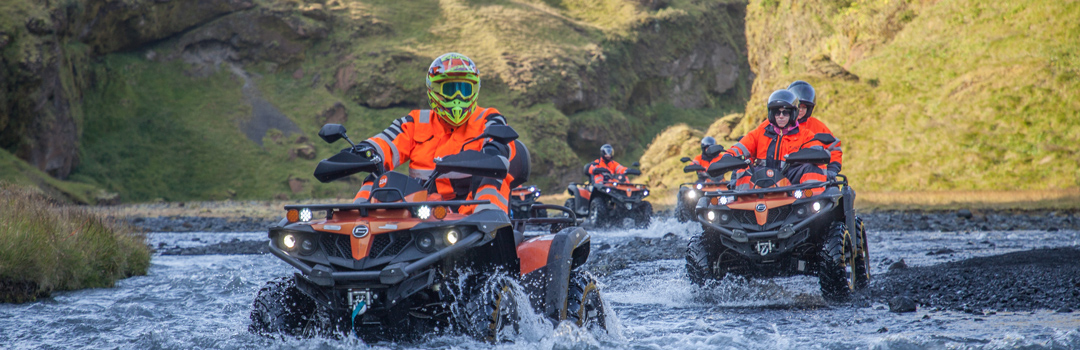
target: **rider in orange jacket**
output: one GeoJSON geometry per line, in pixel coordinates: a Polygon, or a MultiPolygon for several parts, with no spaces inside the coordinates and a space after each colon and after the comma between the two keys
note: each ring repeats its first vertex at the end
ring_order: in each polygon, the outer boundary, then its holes
{"type": "MultiPolygon", "coordinates": [[[[406,116],[393,121],[387,129],[357,145],[366,148],[381,159],[384,169],[392,169],[409,161],[409,176],[426,180],[434,171],[436,158],[458,153],[463,150],[475,150],[501,157],[509,164],[519,153],[514,141],[507,145],[489,139],[477,140],[487,127],[493,125],[506,125],[506,119],[494,108],[479,108],[476,103],[480,85],[480,79],[474,62],[466,56],[456,53],[447,53],[436,58],[429,67],[426,78],[430,110],[413,110],[406,116]]],[[[515,175],[523,182],[528,173],[509,174],[503,179],[482,178],[476,179],[467,174],[452,173],[440,175],[436,180],[437,195],[445,199],[469,199],[488,200],[492,203],[475,206],[464,206],[458,210],[463,213],[490,209],[508,211],[508,201],[511,182],[515,181],[515,175]]],[[[374,184],[374,177],[369,177],[363,184],[354,201],[367,202],[374,184]]]]}
{"type": "MultiPolygon", "coordinates": [[[[815,105],[816,93],[813,87],[809,83],[799,80],[792,83],[788,86],[788,90],[795,94],[799,101],[799,115],[798,119],[799,127],[808,130],[813,134],[824,133],[835,136],[827,126],[817,118],[812,116],[815,105]]],[[[841,141],[838,139],[830,145],[826,145],[826,150],[830,151],[831,157],[830,162],[826,167],[827,177],[832,178],[841,171],[842,165],[842,153],[841,141]]],[[[769,121],[764,121],[756,128],[764,130],[769,125],[769,121]]]]}
{"type": "MultiPolygon", "coordinates": [[[[706,136],[701,141],[701,153],[693,158],[691,162],[701,166],[707,170],[709,166],[713,161],[717,160],[718,155],[709,156],[705,151],[711,146],[716,145],[716,139],[710,136],[706,136]]],[[[712,179],[705,171],[698,171],[697,174],[699,178],[699,181],[704,181],[712,179]]]]}
{"type": "Polygon", "coordinates": [[[605,181],[605,177],[611,179],[618,179],[624,176],[628,168],[613,160],[613,147],[609,144],[604,144],[601,148],[601,157],[589,164],[588,173],[592,178],[592,183],[595,184],[605,181]],[[599,169],[605,169],[609,175],[605,176],[605,172],[599,169]]]}
{"type": "MultiPolygon", "coordinates": [[[[777,90],[770,95],[767,105],[769,125],[763,129],[756,129],[745,136],[737,143],[727,150],[725,157],[730,156],[749,158],[754,159],[759,164],[767,167],[780,169],[786,156],[803,148],[816,146],[824,147],[820,142],[813,140],[815,134],[808,130],[800,128],[796,115],[798,99],[790,90],[777,90]]],[[[826,180],[824,171],[813,164],[801,164],[796,166],[788,167],[783,175],[794,183],[802,183],[826,180]]],[[[750,175],[744,172],[742,177],[738,178],[735,186],[749,185],[750,175]]]]}

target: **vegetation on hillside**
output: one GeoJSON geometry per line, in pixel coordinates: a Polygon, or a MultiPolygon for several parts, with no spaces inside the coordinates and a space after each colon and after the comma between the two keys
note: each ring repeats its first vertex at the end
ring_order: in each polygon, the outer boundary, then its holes
{"type": "Polygon", "coordinates": [[[112,287],[117,279],[145,274],[149,266],[150,254],[143,235],[133,232],[130,227],[104,220],[79,208],[64,206],[32,190],[19,186],[0,183],[0,302],[24,302],[47,296],[53,291],[108,287],[112,287]]]}
{"type": "Polygon", "coordinates": [[[974,190],[1041,190],[1080,187],[1080,124],[1075,117],[1080,105],[1074,94],[1080,87],[1080,60],[1075,53],[1080,49],[1080,27],[1071,22],[1080,17],[1080,2],[1045,0],[1019,2],[889,0],[820,1],[760,0],[748,4],[747,35],[751,66],[758,75],[746,111],[748,117],[729,136],[740,135],[764,118],[764,100],[773,90],[784,88],[793,80],[808,80],[818,91],[816,114],[844,141],[844,170],[860,189],[874,191],[974,190]]]}

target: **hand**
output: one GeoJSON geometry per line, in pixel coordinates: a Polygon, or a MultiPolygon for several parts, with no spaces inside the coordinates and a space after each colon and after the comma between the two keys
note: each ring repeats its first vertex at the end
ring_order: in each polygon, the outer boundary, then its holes
{"type": "Polygon", "coordinates": [[[833,179],[836,177],[837,173],[837,172],[834,171],[830,169],[831,170],[827,170],[827,179],[833,179]]]}
{"type": "Polygon", "coordinates": [[[352,148],[352,152],[359,155],[363,156],[367,158],[374,158],[376,155],[375,149],[371,145],[366,142],[362,142],[357,144],[352,148]]]}

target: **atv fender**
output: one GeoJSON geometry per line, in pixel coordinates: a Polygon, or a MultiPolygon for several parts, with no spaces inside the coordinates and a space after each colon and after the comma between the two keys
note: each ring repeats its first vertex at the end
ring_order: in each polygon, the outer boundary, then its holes
{"type": "Polygon", "coordinates": [[[587,211],[588,206],[591,196],[591,192],[587,191],[583,186],[580,186],[576,183],[572,183],[568,186],[567,191],[574,199],[574,207],[569,209],[574,210],[579,215],[584,215],[587,211]]]}
{"type": "Polygon", "coordinates": [[[841,191],[843,204],[844,208],[845,222],[847,228],[851,234],[853,247],[862,247],[863,242],[860,241],[861,239],[858,234],[855,234],[856,228],[856,216],[854,207],[854,203],[856,195],[854,190],[849,186],[845,185],[841,191]]]}
{"type": "Polygon", "coordinates": [[[534,292],[530,294],[530,300],[536,310],[542,310],[544,315],[556,321],[566,319],[565,307],[571,271],[586,262],[590,251],[590,238],[586,231],[579,227],[568,227],[557,233],[535,237],[526,241],[518,246],[518,255],[521,261],[521,272],[523,285],[534,292]]]}

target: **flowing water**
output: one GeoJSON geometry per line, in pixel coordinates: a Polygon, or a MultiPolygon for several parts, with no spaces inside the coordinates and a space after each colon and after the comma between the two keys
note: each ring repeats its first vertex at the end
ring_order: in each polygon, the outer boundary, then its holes
{"type": "MultiPolygon", "coordinates": [[[[0,304],[0,349],[227,349],[480,348],[542,349],[808,349],[913,349],[932,348],[955,349],[1080,349],[1080,313],[1043,310],[985,315],[923,309],[905,314],[890,313],[885,305],[830,305],[822,302],[815,277],[756,279],[729,278],[708,289],[697,288],[686,281],[682,258],[644,261],[601,277],[612,331],[607,334],[595,334],[565,323],[554,326],[532,313],[513,343],[490,345],[461,336],[435,336],[408,342],[366,344],[357,339],[269,339],[247,333],[252,298],[265,281],[294,273],[292,268],[270,255],[232,255],[156,256],[148,274],[119,281],[115,288],[56,293],[47,300],[20,305],[0,304]]],[[[1042,247],[1080,246],[1080,231],[978,232],[956,233],[895,231],[870,233],[873,273],[882,274],[890,263],[903,258],[909,265],[924,266],[942,262],[1042,247]],[[947,249],[953,252],[930,255],[926,252],[947,249]]],[[[649,229],[592,231],[594,244],[616,245],[636,237],[659,238],[671,233],[684,239],[692,234],[696,226],[658,218],[649,229]]],[[[265,233],[151,233],[148,244],[187,247],[233,240],[265,240],[265,233]]]]}

